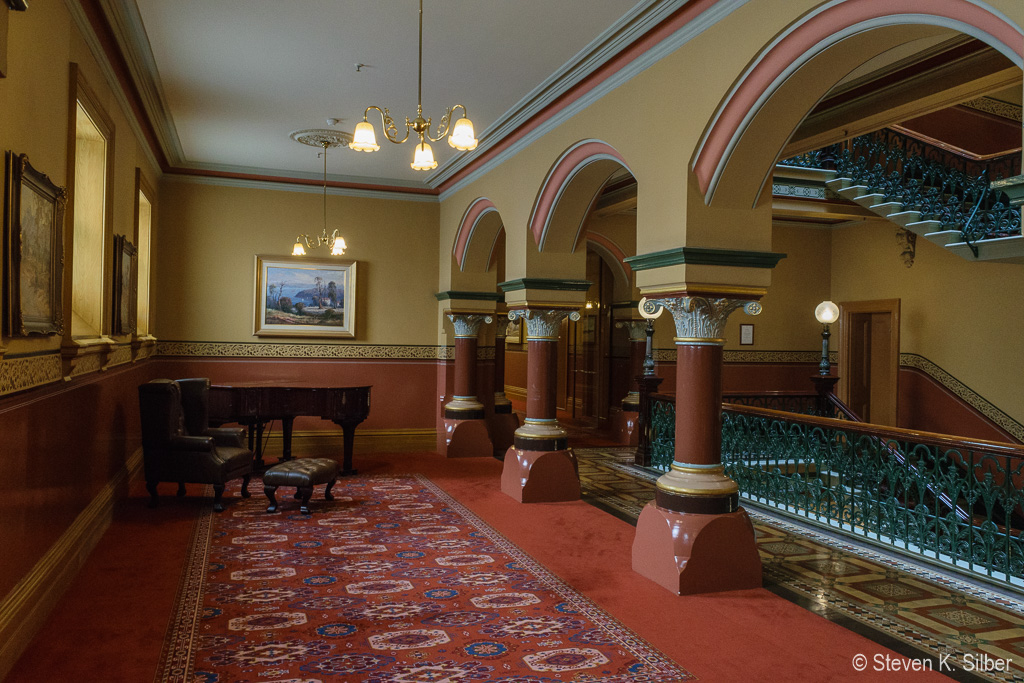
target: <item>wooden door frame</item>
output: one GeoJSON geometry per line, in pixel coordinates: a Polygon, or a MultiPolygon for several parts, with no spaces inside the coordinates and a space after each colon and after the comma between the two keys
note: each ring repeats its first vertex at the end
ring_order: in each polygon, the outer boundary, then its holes
{"type": "MultiPolygon", "coordinates": [[[[898,386],[900,347],[900,299],[891,299],[844,302],[839,303],[838,365],[839,379],[837,390],[839,399],[845,403],[850,401],[850,386],[846,378],[850,376],[851,371],[849,350],[852,342],[851,337],[852,331],[849,317],[856,314],[887,313],[891,316],[890,348],[894,350],[889,360],[889,367],[893,382],[891,389],[892,401],[898,419],[898,386]]],[[[895,426],[895,418],[892,426],[895,426]]]]}

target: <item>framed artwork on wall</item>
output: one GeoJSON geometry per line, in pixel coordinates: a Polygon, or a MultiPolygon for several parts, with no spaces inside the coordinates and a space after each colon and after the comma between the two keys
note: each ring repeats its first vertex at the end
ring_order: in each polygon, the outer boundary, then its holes
{"type": "Polygon", "coordinates": [[[254,336],[355,337],[357,261],[305,257],[257,255],[255,263],[255,313],[254,336]]]}
{"type": "Polygon", "coordinates": [[[740,324],[740,345],[754,345],[754,324],[740,324]]]}
{"type": "Polygon", "coordinates": [[[6,164],[4,214],[4,299],[5,305],[4,328],[7,335],[16,336],[63,334],[64,326],[62,304],[63,246],[63,222],[66,199],[65,189],[56,185],[45,175],[32,167],[26,155],[6,152],[6,164]]]}
{"type": "Polygon", "coordinates": [[[113,290],[113,333],[117,335],[133,334],[136,328],[137,278],[137,248],[123,235],[114,235],[114,265],[113,290]]]}

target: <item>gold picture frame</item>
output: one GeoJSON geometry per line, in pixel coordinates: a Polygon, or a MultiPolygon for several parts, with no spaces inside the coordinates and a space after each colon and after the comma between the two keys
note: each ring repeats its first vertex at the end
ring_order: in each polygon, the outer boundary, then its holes
{"type": "Polygon", "coordinates": [[[307,257],[256,255],[255,260],[255,301],[254,336],[273,336],[350,338],[356,336],[357,261],[307,257]]]}
{"type": "Polygon", "coordinates": [[[114,255],[112,325],[114,335],[125,335],[134,334],[136,329],[137,291],[137,248],[123,235],[114,235],[114,255]]]}
{"type": "Polygon", "coordinates": [[[63,227],[66,198],[66,189],[55,184],[45,175],[32,167],[26,155],[7,152],[5,158],[4,247],[4,332],[10,336],[49,335],[62,334],[64,330],[62,295],[64,254],[63,249],[63,227]]]}

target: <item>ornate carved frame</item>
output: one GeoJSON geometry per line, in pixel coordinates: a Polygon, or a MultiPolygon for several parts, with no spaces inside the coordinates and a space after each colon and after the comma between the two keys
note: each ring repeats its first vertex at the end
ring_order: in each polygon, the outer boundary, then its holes
{"type": "Polygon", "coordinates": [[[6,173],[4,215],[4,298],[6,313],[3,319],[5,334],[16,336],[63,334],[64,326],[62,300],[64,254],[63,249],[63,226],[66,197],[65,189],[56,185],[44,174],[33,168],[25,154],[16,155],[9,151],[6,155],[6,173]]]}
{"type": "Polygon", "coordinates": [[[120,335],[129,335],[135,332],[137,319],[137,259],[138,249],[123,235],[114,235],[114,254],[112,322],[113,334],[120,335]]]}

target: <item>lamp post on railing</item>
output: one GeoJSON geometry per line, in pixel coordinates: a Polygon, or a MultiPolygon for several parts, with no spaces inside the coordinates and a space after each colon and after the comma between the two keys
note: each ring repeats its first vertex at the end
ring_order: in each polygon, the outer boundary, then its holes
{"type": "Polygon", "coordinates": [[[815,318],[823,325],[822,334],[822,356],[819,365],[819,373],[811,378],[817,390],[817,404],[818,413],[823,416],[829,414],[829,398],[839,377],[831,374],[831,365],[829,357],[829,346],[830,330],[829,325],[839,319],[839,307],[831,301],[827,300],[820,303],[815,310],[815,318]]]}
{"type": "Polygon", "coordinates": [[[639,466],[650,466],[651,462],[650,444],[651,440],[651,394],[657,390],[663,379],[656,376],[654,371],[653,346],[654,320],[662,314],[664,308],[659,306],[654,314],[645,311],[642,300],[639,307],[641,315],[646,319],[646,343],[642,374],[636,377],[639,394],[638,416],[637,420],[638,440],[634,463],[639,466]]]}

